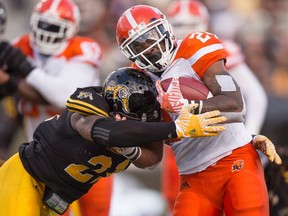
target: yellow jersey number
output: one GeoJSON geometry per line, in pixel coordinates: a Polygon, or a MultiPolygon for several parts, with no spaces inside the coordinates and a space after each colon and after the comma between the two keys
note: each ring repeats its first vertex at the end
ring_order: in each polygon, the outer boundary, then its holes
{"type": "Polygon", "coordinates": [[[116,173],[125,170],[125,169],[129,163],[129,160],[126,160],[119,164],[118,165],[112,173],[107,172],[107,170],[111,167],[112,163],[112,161],[111,157],[107,157],[107,156],[102,155],[100,156],[96,156],[91,158],[88,162],[95,167],[100,165],[100,168],[92,170],[95,174],[96,175],[85,173],[84,174],[85,171],[90,170],[90,168],[82,164],[71,164],[65,168],[65,170],[71,177],[80,182],[84,183],[88,182],[91,184],[93,184],[103,177],[107,177],[114,173],[116,173]],[[95,178],[95,176],[99,176],[97,175],[102,175],[97,178],[95,178]]]}

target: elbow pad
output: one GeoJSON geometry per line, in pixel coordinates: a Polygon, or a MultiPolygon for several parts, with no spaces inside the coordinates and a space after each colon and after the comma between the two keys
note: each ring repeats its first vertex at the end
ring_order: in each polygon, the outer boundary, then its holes
{"type": "Polygon", "coordinates": [[[91,137],[95,143],[97,143],[106,146],[127,147],[140,146],[156,141],[161,141],[167,139],[173,138],[177,138],[176,127],[174,122],[143,122],[130,120],[120,121],[116,121],[112,118],[100,118],[95,121],[92,127],[91,132],[91,137]]]}

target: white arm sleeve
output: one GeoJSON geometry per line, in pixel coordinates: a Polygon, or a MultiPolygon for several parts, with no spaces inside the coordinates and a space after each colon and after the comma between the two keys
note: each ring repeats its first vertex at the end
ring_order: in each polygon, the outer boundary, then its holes
{"type": "Polygon", "coordinates": [[[253,134],[259,134],[265,119],[268,103],[268,98],[266,93],[263,87],[257,78],[248,66],[244,62],[230,69],[229,72],[239,85],[242,91],[246,104],[246,109],[245,124],[247,129],[253,134]]]}
{"type": "Polygon", "coordinates": [[[99,75],[98,69],[93,66],[89,64],[76,62],[68,62],[65,66],[57,76],[48,74],[42,69],[38,67],[33,70],[26,78],[26,81],[32,86],[52,105],[62,109],[64,108],[67,100],[71,94],[75,91],[77,87],[96,86],[100,84],[99,75]]]}

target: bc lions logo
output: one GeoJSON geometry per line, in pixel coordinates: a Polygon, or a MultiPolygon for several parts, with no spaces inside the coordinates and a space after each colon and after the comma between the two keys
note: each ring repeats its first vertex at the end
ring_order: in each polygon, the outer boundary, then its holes
{"type": "Polygon", "coordinates": [[[78,94],[77,98],[81,99],[85,98],[89,98],[92,102],[93,98],[92,93],[90,92],[86,92],[82,91],[78,94]]]}
{"type": "Polygon", "coordinates": [[[237,171],[243,170],[242,169],[242,168],[244,165],[244,160],[238,160],[234,162],[232,166],[232,172],[237,171]]]}
{"type": "Polygon", "coordinates": [[[109,83],[109,84],[105,89],[105,90],[108,94],[108,99],[112,99],[114,101],[118,101],[122,103],[123,110],[125,113],[129,113],[130,112],[129,107],[129,98],[131,94],[128,87],[124,85],[115,85],[115,83],[113,81],[109,83]]]}

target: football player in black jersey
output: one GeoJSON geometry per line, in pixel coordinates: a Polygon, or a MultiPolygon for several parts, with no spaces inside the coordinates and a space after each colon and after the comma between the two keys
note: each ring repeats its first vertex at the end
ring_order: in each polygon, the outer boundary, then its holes
{"type": "Polygon", "coordinates": [[[162,140],[173,138],[205,136],[211,136],[219,134],[224,128],[219,125],[210,125],[225,121],[225,117],[219,116],[221,112],[215,111],[196,116],[190,112],[195,106],[188,105],[174,122],[158,122],[161,116],[159,104],[156,99],[157,93],[154,83],[146,74],[132,68],[121,68],[111,73],[106,80],[103,87],[96,87],[78,88],[67,101],[67,109],[59,116],[55,116],[40,124],[34,133],[34,141],[22,144],[19,148],[19,152],[12,156],[0,169],[0,213],[5,216],[24,215],[30,216],[51,215],[53,211],[61,215],[65,212],[69,204],[78,199],[87,192],[99,179],[124,170],[133,162],[138,168],[149,167],[159,163],[162,157],[162,140]]]}

